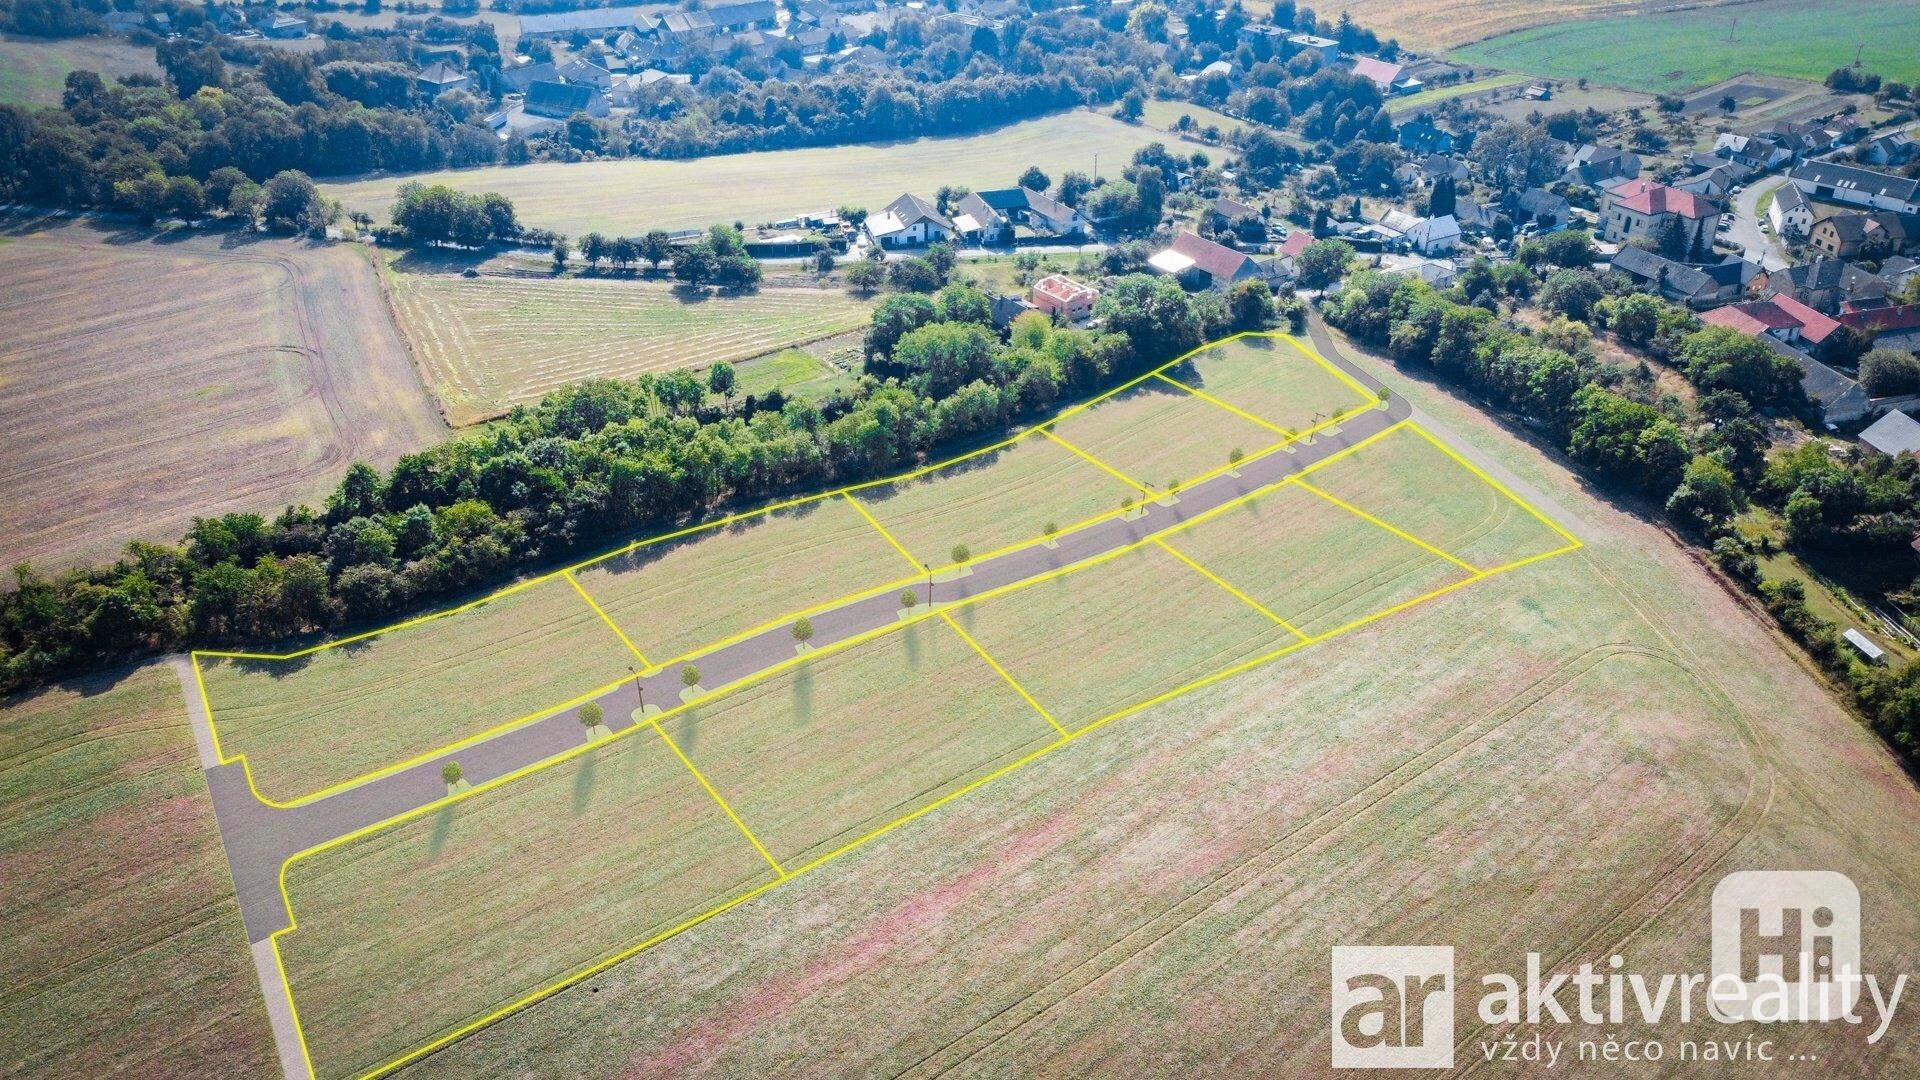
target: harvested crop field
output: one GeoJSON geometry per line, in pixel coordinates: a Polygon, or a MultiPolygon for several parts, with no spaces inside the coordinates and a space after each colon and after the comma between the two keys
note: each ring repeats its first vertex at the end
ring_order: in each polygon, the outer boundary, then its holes
{"type": "MultiPolygon", "coordinates": [[[[1571,20],[1627,14],[1666,5],[1658,0],[1478,0],[1470,4],[1451,3],[1446,0],[1351,0],[1340,7],[1359,25],[1375,31],[1381,39],[1396,38],[1403,46],[1423,50],[1441,50],[1520,29],[1561,23],[1571,20]]],[[[1714,6],[1722,0],[1695,0],[1703,6],[1714,6]]]]}
{"type": "Polygon", "coordinates": [[[1038,165],[1055,178],[1070,168],[1091,173],[1095,154],[1114,170],[1139,148],[1167,136],[1150,128],[1130,126],[1103,114],[1080,109],[1017,123],[978,135],[727,155],[690,160],[614,160],[579,163],[542,163],[372,178],[321,184],[323,193],[385,221],[398,186],[405,182],[444,183],[469,192],[496,191],[514,200],[521,222],[578,236],[591,231],[634,236],[653,228],[703,228],[716,222],[757,224],[848,204],[876,211],[908,190],[930,198],[941,185],[963,184],[976,189],[1010,186],[1028,165],[1038,165]]]}
{"type": "MultiPolygon", "coordinates": [[[[774,890],[417,1062],[406,1076],[466,1076],[479,1071],[708,1076],[829,1072],[837,1075],[1296,1074],[1324,1071],[1328,1057],[1327,956],[1332,945],[1452,944],[1461,973],[1524,972],[1527,952],[1542,953],[1549,976],[1618,951],[1634,973],[1699,971],[1708,952],[1712,888],[1730,870],[1817,867],[1848,873],[1862,890],[1868,970],[1912,971],[1920,959],[1920,915],[1907,900],[1920,854],[1920,797],[1883,748],[1808,677],[1769,631],[1656,529],[1589,496],[1580,481],[1474,411],[1400,374],[1394,378],[1478,462],[1583,534],[1585,550],[1500,575],[1105,727],[892,833],[833,866],[774,890]]],[[[1848,1024],[1776,1025],[1775,1054],[1815,1054],[1828,1071],[1908,1074],[1920,1064],[1919,1025],[1905,1008],[1876,1047],[1848,1024]]],[[[1457,1057],[1473,1061],[1479,1041],[1529,1032],[1479,1024],[1472,997],[1458,1003],[1457,1057]]],[[[1739,1030],[1669,1020],[1620,1035],[1709,1038],[1739,1030]]]]}
{"type": "Polygon", "coordinates": [[[108,83],[128,74],[161,75],[152,46],[139,46],[124,39],[100,36],[51,39],[0,33],[0,104],[29,105],[59,105],[68,73],[78,70],[95,71],[108,83]]]}
{"type": "Polygon", "coordinates": [[[235,658],[204,655],[198,660],[223,755],[245,755],[259,793],[277,801],[291,801],[544,710],[624,677],[638,659],[563,576],[556,576],[430,621],[280,659],[235,658]]]}
{"type": "Polygon", "coordinates": [[[0,245],[0,319],[8,329],[0,351],[0,565],[30,560],[45,568],[114,557],[130,539],[176,542],[193,517],[247,510],[271,515],[290,502],[321,500],[356,459],[383,467],[446,432],[419,382],[367,258],[360,250],[226,233],[156,234],[79,224],[24,222],[7,229],[0,245]]]}
{"type": "Polygon", "coordinates": [[[837,290],[769,287],[736,297],[693,292],[657,282],[397,274],[390,275],[396,304],[451,423],[462,426],[490,418],[562,386],[592,378],[629,378],[644,373],[705,367],[717,361],[739,361],[865,325],[873,304],[837,290]]]}
{"type": "Polygon", "coordinates": [[[6,911],[5,947],[0,958],[0,1072],[20,1076],[183,1075],[267,1076],[275,1064],[274,1049],[212,808],[199,771],[176,673],[162,664],[72,682],[0,702],[0,910],[6,911]]]}

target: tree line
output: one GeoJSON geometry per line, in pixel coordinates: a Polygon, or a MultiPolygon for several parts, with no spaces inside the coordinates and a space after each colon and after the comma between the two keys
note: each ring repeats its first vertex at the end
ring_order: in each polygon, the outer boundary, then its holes
{"type": "Polygon", "coordinates": [[[0,691],[101,667],[159,650],[246,643],[379,623],[638,534],[647,534],[763,502],[895,472],[1097,392],[1272,311],[1256,289],[1230,303],[1215,295],[1189,296],[1170,281],[1137,276],[1122,279],[1100,302],[1101,332],[1056,328],[1038,314],[1021,318],[1002,341],[983,293],[951,283],[933,295],[891,296],[877,309],[868,337],[870,365],[854,388],[813,403],[772,393],[736,397],[731,368],[590,382],[562,389],[500,421],[401,459],[386,473],[355,463],[322,506],[199,518],[176,544],[133,542],[113,565],[46,574],[19,566],[15,590],[0,599],[0,691]]]}

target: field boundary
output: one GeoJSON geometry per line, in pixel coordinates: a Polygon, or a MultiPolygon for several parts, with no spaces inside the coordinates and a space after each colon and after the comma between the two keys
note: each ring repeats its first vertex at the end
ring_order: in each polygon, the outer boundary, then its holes
{"type": "MultiPolygon", "coordinates": [[[[993,589],[789,658],[747,677],[676,705],[618,732],[294,854],[281,865],[277,879],[290,923],[269,938],[281,977],[292,997],[278,940],[299,928],[294,905],[286,883],[287,871],[294,863],[421,817],[563,763],[649,726],[665,738],[663,719],[739,692],[799,665],[902,630],[939,616],[1061,734],[1058,738],[792,869],[775,861],[693,763],[668,737],[667,743],[780,876],[746,890],[678,924],[584,966],[503,1006],[360,1074],[364,1078],[384,1076],[754,898],[787,881],[818,868],[1114,722],[1487,579],[1578,550],[1584,543],[1475,465],[1448,449],[1413,420],[1402,420],[1292,474],[1161,531],[1053,571],[993,589]],[[1179,554],[1165,539],[1290,485],[1307,486],[1301,479],[1407,428],[1445,449],[1475,477],[1527,511],[1568,542],[1556,548],[1486,569],[1477,569],[1458,579],[1312,636],[1293,628],[1200,564],[1179,554]],[[1065,728],[951,617],[951,611],[1093,568],[1151,544],[1159,546],[1297,635],[1294,641],[1071,728],[1065,728]]],[[[310,1073],[311,1058],[296,1007],[293,1017],[310,1073]]],[[[1404,539],[1411,539],[1372,516],[1356,510],[1365,520],[1404,539]]]]}
{"type": "MultiPolygon", "coordinates": [[[[227,754],[219,737],[218,718],[205,685],[201,661],[226,659],[274,662],[292,660],[434,622],[561,577],[639,550],[802,506],[824,503],[841,496],[878,528],[880,524],[852,497],[855,492],[907,482],[1016,444],[1035,435],[1051,439],[1115,475],[1123,475],[1062,440],[1050,430],[1062,422],[1181,365],[1207,350],[1247,338],[1281,340],[1355,391],[1362,401],[1246,456],[1179,483],[1195,486],[1268,456],[1383,404],[1384,400],[1317,352],[1310,343],[1282,331],[1246,331],[1208,342],[1146,372],[994,443],[901,473],[793,498],[637,540],[568,565],[512,584],[461,604],[383,627],[281,653],[193,649],[189,654],[220,764],[246,763],[247,753],[227,754]]],[[[280,809],[294,808],[409,768],[597,698],[629,680],[627,676],[592,688],[567,700],[500,723],[410,757],[290,799],[274,800],[257,789],[250,768],[244,770],[251,793],[263,804],[280,809]]],[[[780,616],[674,656],[649,663],[639,674],[652,674],[812,615],[917,584],[925,574],[957,570],[961,563],[922,564],[883,528],[879,529],[913,565],[917,573],[780,616]]],[[[1073,533],[1127,514],[1127,508],[1115,508],[1062,527],[1060,534],[1073,533]]],[[[1042,536],[971,555],[968,562],[976,563],[1046,542],[1042,536]]],[[[617,625],[613,627],[631,651],[645,663],[647,659],[617,625]]],[[[598,612],[600,608],[576,581],[573,585],[598,612]]],[[[1148,497],[1154,489],[1127,478],[1148,497]]]]}

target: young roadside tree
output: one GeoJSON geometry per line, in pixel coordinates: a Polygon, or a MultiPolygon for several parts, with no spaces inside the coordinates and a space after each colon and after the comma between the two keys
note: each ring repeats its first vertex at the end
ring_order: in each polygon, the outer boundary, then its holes
{"type": "Polygon", "coordinates": [[[459,784],[463,778],[463,770],[457,761],[449,761],[443,766],[441,773],[443,780],[449,787],[459,784]]]}
{"type": "Polygon", "coordinates": [[[964,544],[957,544],[951,549],[950,554],[952,562],[957,565],[964,565],[972,559],[970,549],[964,544]]]}
{"type": "Polygon", "coordinates": [[[1230,452],[1228,456],[1228,463],[1231,468],[1236,468],[1244,460],[1245,454],[1241,448],[1235,447],[1230,452]]]}
{"type": "Polygon", "coordinates": [[[904,610],[910,611],[916,606],[919,601],[916,591],[912,588],[907,588],[900,594],[900,602],[904,610]]]}
{"type": "Polygon", "coordinates": [[[1043,526],[1042,532],[1045,539],[1051,542],[1059,531],[1058,524],[1052,521],[1048,521],[1043,526]]]}
{"type": "Polygon", "coordinates": [[[798,644],[807,644],[814,635],[814,628],[809,619],[801,616],[792,626],[790,631],[793,638],[798,644]]]}
{"type": "Polygon", "coordinates": [[[690,689],[697,686],[700,681],[701,673],[698,667],[692,664],[687,664],[682,667],[680,674],[683,685],[690,689]]]}
{"type": "Polygon", "coordinates": [[[602,706],[596,702],[588,702],[579,708],[578,717],[583,727],[591,729],[600,725],[604,718],[604,712],[602,706]]]}

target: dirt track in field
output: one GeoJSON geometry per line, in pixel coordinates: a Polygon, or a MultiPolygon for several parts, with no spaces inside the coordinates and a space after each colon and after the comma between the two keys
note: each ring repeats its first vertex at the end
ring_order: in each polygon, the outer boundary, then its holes
{"type": "Polygon", "coordinates": [[[27,560],[44,569],[113,559],[131,539],[176,543],[193,518],[243,510],[272,515],[291,502],[322,500],[353,460],[386,467],[402,454],[437,440],[447,431],[423,389],[365,255],[358,250],[225,232],[162,234],[89,223],[19,222],[0,232],[0,274],[9,284],[0,304],[0,550],[0,566],[27,560]]]}

